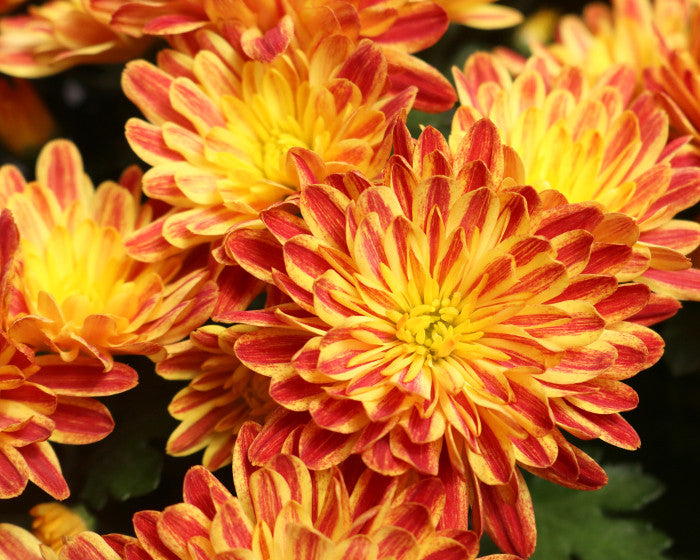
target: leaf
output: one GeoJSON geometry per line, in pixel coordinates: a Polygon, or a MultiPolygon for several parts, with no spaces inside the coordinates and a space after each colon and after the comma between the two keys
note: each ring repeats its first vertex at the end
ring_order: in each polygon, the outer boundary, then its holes
{"type": "Polygon", "coordinates": [[[167,405],[172,395],[172,386],[156,376],[151,363],[145,360],[139,363],[140,385],[124,394],[111,399],[107,403],[115,419],[115,431],[105,439],[82,453],[81,458],[86,473],[80,499],[96,510],[102,510],[110,499],[122,501],[149,493],[159,486],[164,460],[164,443],[176,423],[167,413],[167,405]]]}
{"type": "Polygon", "coordinates": [[[605,467],[609,477],[608,485],[597,491],[577,491],[559,486],[538,478],[533,478],[528,481],[534,504],[538,533],[538,545],[532,560],[666,560],[663,551],[670,546],[671,540],[667,535],[653,528],[649,523],[629,514],[637,511],[658,497],[663,491],[663,484],[656,479],[643,473],[639,465],[616,465],[605,467]]]}

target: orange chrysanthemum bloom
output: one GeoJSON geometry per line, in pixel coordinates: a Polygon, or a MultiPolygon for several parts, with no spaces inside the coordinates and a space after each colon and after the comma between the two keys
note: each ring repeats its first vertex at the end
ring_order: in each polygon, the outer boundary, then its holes
{"type": "Polygon", "coordinates": [[[454,118],[451,140],[453,150],[472,124],[485,116],[495,123],[504,143],[510,146],[522,160],[522,167],[514,179],[539,189],[556,189],[571,202],[598,201],[607,211],[627,215],[637,223],[640,233],[635,248],[637,255],[617,276],[622,280],[636,280],[647,284],[660,294],[680,299],[700,299],[700,275],[692,269],[686,256],[700,243],[700,227],[695,222],[673,219],[676,214],[700,200],[700,168],[683,165],[683,158],[675,158],[683,141],[668,142],[668,117],[647,92],[630,102],[634,81],[631,70],[620,66],[612,68],[597,81],[588,81],[579,68],[566,67],[553,74],[539,58],[531,59],[526,69],[513,80],[495,57],[479,52],[468,59],[463,70],[454,70],[461,105],[454,118]]]}
{"type": "MultiPolygon", "coordinates": [[[[328,184],[307,185],[300,194],[301,219],[283,212],[262,216],[268,229],[233,231],[225,246],[250,272],[277,285],[295,302],[231,317],[260,327],[239,337],[234,350],[245,365],[271,378],[270,395],[285,408],[270,416],[250,451],[253,462],[263,464],[281,449],[292,448],[311,469],[324,469],[358,453],[368,467],[387,475],[398,475],[410,469],[433,476],[451,470],[469,484],[475,527],[485,526],[501,549],[528,557],[534,548],[535,530],[529,494],[518,467],[573,488],[597,488],[607,481],[602,469],[563,437],[562,430],[584,439],[598,438],[629,450],[639,446],[638,436],[618,413],[636,406],[636,393],[620,381],[656,362],[664,344],[653,331],[625,320],[646,308],[649,288],[636,284],[620,286],[613,275],[631,257],[635,226],[630,220],[621,223],[594,202],[568,204],[552,190],[539,197],[531,187],[507,188],[500,184],[507,166],[495,127],[481,120],[459,146],[454,160],[443,136],[428,128],[416,146],[397,128],[398,139],[381,185],[375,185],[358,173],[331,176],[328,184]],[[623,243],[596,241],[613,228],[623,243]]],[[[466,513],[450,516],[466,524],[466,513]]]]}
{"type": "Polygon", "coordinates": [[[616,0],[612,9],[601,4],[593,4],[587,7],[582,20],[572,16],[563,18],[560,26],[558,43],[548,47],[548,52],[558,61],[581,66],[589,75],[598,76],[617,63],[626,63],[637,73],[637,88],[655,91],[657,100],[669,114],[674,132],[679,135],[692,135],[695,151],[700,150],[700,54],[700,10],[694,0],[616,0]]]}
{"type": "MultiPolygon", "coordinates": [[[[20,235],[13,269],[7,279],[9,296],[3,307],[2,325],[13,340],[60,355],[63,360],[72,361],[80,354],[98,358],[107,371],[113,366],[113,352],[156,356],[165,354],[162,345],[181,339],[209,318],[217,297],[216,288],[207,271],[201,269],[185,274],[182,258],[170,258],[155,264],[137,262],[127,254],[122,239],[138,227],[148,224],[152,217],[152,206],[140,204],[140,172],[134,168],[124,173],[120,184],[107,181],[95,189],[83,170],[82,160],[76,147],[68,141],[58,140],[48,144],[38,157],[36,181],[27,183],[18,169],[9,165],[0,168],[0,204],[12,214],[20,235]]],[[[5,221],[0,236],[6,236],[13,226],[5,221]]]]}
{"type": "Polygon", "coordinates": [[[255,373],[241,363],[234,354],[233,345],[240,334],[249,330],[243,327],[232,327],[228,330],[220,326],[209,325],[201,328],[191,334],[189,340],[168,346],[168,359],[157,364],[156,370],[159,375],[169,380],[188,380],[190,384],[174,397],[168,410],[180,423],[167,442],[166,451],[173,456],[189,455],[205,447],[202,465],[212,471],[230,463],[234,443],[241,426],[247,420],[262,422],[277,405],[269,398],[269,378],[255,373]]]}
{"type": "MultiPolygon", "coordinates": [[[[259,427],[250,423],[244,426],[234,457],[235,497],[204,467],[193,467],[186,476],[184,483],[184,502],[170,506],[162,512],[144,511],[136,514],[133,521],[138,543],[117,535],[108,535],[104,540],[93,533],[84,533],[65,546],[60,553],[60,560],[113,560],[128,559],[151,560],[165,558],[188,560],[194,558],[212,560],[216,558],[255,560],[337,560],[345,559],[386,560],[395,558],[421,560],[474,560],[478,551],[478,539],[472,531],[440,529],[445,505],[445,488],[438,478],[414,481],[384,477],[366,469],[309,471],[299,458],[286,454],[278,455],[268,467],[258,468],[251,466],[246,457],[247,446],[259,427]]],[[[490,560],[517,560],[507,553],[484,557],[490,560]]],[[[21,544],[31,550],[32,543],[21,544]]]]}
{"type": "Polygon", "coordinates": [[[494,0],[408,0],[371,2],[324,0],[312,2],[306,0],[264,1],[236,0],[224,2],[213,0],[176,0],[136,1],[121,4],[103,0],[90,0],[94,8],[114,11],[111,23],[114,28],[134,36],[140,36],[144,33],[168,37],[179,50],[185,50],[193,32],[204,27],[215,30],[228,40],[244,57],[268,63],[289,48],[309,49],[322,35],[344,34],[357,44],[364,39],[370,39],[381,49],[389,64],[389,73],[396,92],[410,85],[420,87],[416,99],[416,108],[432,112],[448,111],[455,102],[454,90],[438,70],[411,54],[434,45],[445,32],[450,20],[471,26],[491,29],[516,25],[521,19],[521,13],[511,8],[494,5],[494,0]]]}
{"type": "Polygon", "coordinates": [[[0,77],[0,143],[13,153],[20,156],[35,152],[50,139],[56,128],[56,124],[50,112],[30,82],[26,80],[16,79],[9,79],[0,77]]]}
{"type": "Polygon", "coordinates": [[[139,56],[151,41],[147,38],[136,39],[114,31],[109,25],[109,15],[90,8],[87,2],[68,0],[50,0],[43,4],[29,7],[26,14],[5,16],[0,19],[0,71],[13,76],[27,78],[36,78],[54,74],[79,64],[121,62],[139,56]]]}
{"type": "Polygon", "coordinates": [[[200,243],[219,239],[232,227],[256,219],[260,211],[287,198],[298,189],[299,179],[290,162],[290,150],[312,159],[315,172],[321,174],[358,169],[372,176],[379,172],[391,147],[386,133],[394,118],[411,107],[416,88],[408,88],[396,96],[388,92],[387,64],[378,47],[366,40],[356,47],[346,36],[336,35],[324,38],[308,54],[295,49],[269,63],[243,60],[225,40],[209,31],[199,35],[203,48],[192,58],[170,50],[159,53],[159,68],[141,60],[128,65],[123,78],[124,90],[151,122],[132,118],[127,124],[127,138],[137,154],[154,167],[144,175],[144,192],[149,196],[172,204],[177,210],[136,233],[127,243],[134,255],[146,261],[160,260],[163,255],[200,243]]]}
{"type": "Polygon", "coordinates": [[[67,539],[87,530],[87,526],[84,519],[73,510],[58,502],[39,503],[28,512],[33,516],[32,527],[32,532],[41,542],[57,552],[62,548],[67,539]]]}
{"type": "Polygon", "coordinates": [[[611,67],[620,64],[625,64],[635,71],[640,87],[643,69],[661,65],[668,50],[690,48],[690,26],[691,16],[694,11],[694,0],[613,0],[612,8],[600,2],[589,4],[584,10],[583,19],[572,15],[564,16],[560,21],[557,42],[547,47],[547,52],[561,63],[581,67],[592,79],[597,79],[611,67]]]}
{"type": "MultiPolygon", "coordinates": [[[[90,397],[115,394],[131,388],[137,384],[137,373],[130,368],[118,363],[107,373],[100,361],[90,358],[79,357],[70,363],[63,362],[59,356],[48,354],[36,357],[29,348],[15,344],[0,329],[0,440],[0,498],[9,498],[21,494],[30,480],[57,499],[64,499],[70,494],[50,442],[84,444],[100,440],[112,431],[114,423],[106,407],[90,397]]],[[[0,214],[0,308],[5,316],[15,288],[12,282],[19,243],[19,236],[8,209],[0,214]]]]}

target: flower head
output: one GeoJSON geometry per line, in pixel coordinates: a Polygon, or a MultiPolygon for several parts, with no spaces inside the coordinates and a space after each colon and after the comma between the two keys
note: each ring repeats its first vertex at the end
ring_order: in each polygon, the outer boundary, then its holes
{"type": "Polygon", "coordinates": [[[642,85],[643,69],[660,66],[670,50],[691,48],[692,43],[691,32],[693,15],[696,11],[695,2],[686,0],[613,0],[612,8],[601,3],[591,3],[584,10],[583,18],[565,15],[560,22],[557,43],[548,47],[548,52],[559,62],[580,67],[595,80],[613,66],[622,63],[633,69],[637,78],[637,88],[642,85]]]}
{"type": "Polygon", "coordinates": [[[345,35],[356,46],[365,39],[373,41],[390,63],[388,70],[396,93],[411,85],[419,87],[415,106],[425,111],[436,112],[448,110],[456,100],[454,89],[438,70],[412,54],[433,45],[447,30],[450,12],[465,23],[489,27],[508,26],[517,22],[520,13],[512,9],[491,5],[490,1],[458,0],[409,0],[367,3],[354,0],[333,1],[325,0],[311,2],[307,0],[262,1],[236,0],[225,2],[190,0],[163,0],[117,3],[92,0],[93,6],[112,11],[111,26],[132,36],[151,34],[166,37],[176,49],[195,53],[198,49],[194,37],[198,30],[207,29],[217,32],[229,42],[243,58],[267,63],[291,49],[308,50],[323,37],[335,34],[345,35]]]}
{"type": "Polygon", "coordinates": [[[136,152],[154,167],[143,177],[145,194],[172,204],[177,210],[136,234],[128,242],[133,253],[144,260],[157,260],[165,253],[221,238],[231,227],[256,219],[260,211],[298,191],[299,179],[290,162],[290,151],[302,152],[312,159],[315,172],[322,174],[358,169],[372,176],[379,172],[391,146],[386,133],[396,116],[410,107],[416,90],[409,88],[398,94],[390,94],[386,60],[376,46],[367,40],[356,47],[346,36],[334,35],[324,39],[308,53],[294,49],[268,63],[243,60],[222,37],[209,32],[200,34],[202,49],[192,58],[170,51],[161,52],[159,68],[141,60],[127,65],[123,81],[126,94],[140,107],[151,123],[134,118],[127,123],[127,138],[136,152]]]}
{"type": "MultiPolygon", "coordinates": [[[[663,343],[654,332],[625,320],[646,307],[650,291],[643,285],[620,286],[613,275],[633,254],[627,243],[596,241],[596,231],[616,221],[595,202],[569,204],[551,192],[539,197],[532,188],[503,185],[504,153],[493,125],[483,120],[465,137],[453,159],[444,137],[428,128],[415,146],[399,128],[393,155],[378,186],[357,173],[332,176],[327,183],[306,185],[299,197],[304,226],[290,213],[286,223],[279,212],[253,240],[250,231],[233,231],[225,245],[250,272],[275,284],[294,301],[268,310],[239,313],[236,319],[260,327],[238,338],[234,349],[243,363],[271,378],[270,395],[285,408],[268,419],[250,451],[253,462],[264,463],[280,448],[292,448],[311,469],[325,469],[357,453],[368,467],[390,476],[413,469],[432,476],[450,469],[469,483],[476,528],[482,521],[503,550],[529,556],[535,543],[530,499],[518,467],[574,488],[597,488],[606,481],[604,473],[593,461],[564,438],[563,431],[585,439],[598,438],[629,450],[639,446],[637,434],[618,413],[636,406],[636,394],[621,381],[658,360],[663,343]],[[266,251],[247,249],[258,242],[266,251]]],[[[625,232],[619,240],[635,239],[633,222],[618,224],[625,232]]]]}
{"type": "Polygon", "coordinates": [[[90,8],[87,2],[78,2],[70,0],[50,0],[42,4],[28,7],[28,14],[7,15],[0,19],[0,71],[9,75],[26,78],[37,78],[57,73],[75,65],[89,63],[119,62],[133,58],[143,52],[150,41],[146,39],[134,39],[113,30],[109,25],[109,16],[90,8]]]}
{"type": "Polygon", "coordinates": [[[618,277],[623,280],[638,279],[663,295],[686,299],[698,299],[700,283],[685,255],[700,243],[700,229],[696,223],[673,219],[676,214],[700,200],[700,173],[697,167],[685,166],[684,159],[676,157],[683,141],[668,142],[668,118],[647,92],[630,102],[634,82],[631,70],[621,66],[613,67],[598,80],[590,81],[577,67],[552,68],[540,58],[532,58],[523,72],[513,80],[495,57],[480,52],[469,58],[463,71],[454,70],[461,103],[453,122],[451,141],[454,150],[468,129],[480,118],[487,117],[495,123],[502,138],[519,156],[523,166],[514,178],[539,190],[553,189],[563,194],[569,202],[598,201],[608,211],[626,215],[637,223],[640,233],[635,249],[637,256],[618,277]]]}
{"type": "Polygon", "coordinates": [[[223,327],[210,325],[193,332],[188,340],[168,346],[168,358],[157,364],[156,371],[164,378],[175,380],[188,380],[190,384],[174,397],[169,407],[169,411],[180,423],[167,442],[166,451],[174,456],[189,455],[205,447],[202,465],[212,471],[230,463],[234,442],[243,423],[248,420],[263,421],[276,406],[269,396],[269,378],[259,375],[240,363],[233,351],[233,346],[239,335],[249,329],[234,326],[227,330],[223,327]]]}
{"type": "Polygon", "coordinates": [[[584,12],[583,20],[570,16],[562,19],[559,32],[559,42],[549,47],[546,53],[558,61],[581,66],[590,75],[598,77],[618,62],[627,64],[636,74],[636,87],[638,91],[647,90],[654,92],[656,100],[668,113],[674,135],[692,135],[692,145],[696,153],[700,148],[700,104],[697,100],[700,89],[698,74],[700,70],[700,50],[697,43],[700,38],[700,11],[696,2],[684,0],[629,0],[613,2],[613,9],[599,4],[591,4],[584,12]]]}
{"type": "MultiPolygon", "coordinates": [[[[108,373],[101,362],[93,358],[79,357],[67,364],[58,356],[50,354],[35,356],[32,350],[11,340],[4,330],[0,331],[0,408],[0,499],[20,495],[30,480],[57,499],[64,499],[70,494],[56,456],[48,440],[59,443],[84,444],[100,440],[112,431],[114,423],[106,407],[90,397],[115,394],[131,388],[137,383],[136,371],[117,362],[108,373]]],[[[19,235],[8,210],[4,209],[0,217],[0,309],[4,318],[13,308],[11,293],[16,289],[12,282],[19,242],[19,235]]]]}
{"type": "Polygon", "coordinates": [[[113,366],[112,353],[155,355],[163,352],[162,345],[179,339],[208,319],[216,298],[216,288],[203,269],[185,274],[182,258],[171,258],[152,265],[140,263],[127,254],[122,239],[137,227],[151,221],[152,208],[140,203],[140,173],[133,169],[126,171],[120,184],[107,181],[95,189],[84,173],[79,153],[71,142],[61,140],[48,143],[38,158],[36,181],[27,183],[17,168],[8,165],[0,168],[0,202],[9,214],[2,224],[1,236],[10,236],[13,228],[17,228],[19,237],[12,265],[7,267],[7,286],[1,325],[14,340],[60,355],[64,361],[74,360],[81,354],[99,359],[106,370],[113,366]]]}
{"type": "MultiPolygon", "coordinates": [[[[259,427],[249,422],[244,427],[236,445],[234,479],[236,498],[204,467],[193,467],[185,477],[183,502],[168,507],[162,512],[150,511],[138,512],[133,519],[138,542],[111,535],[102,540],[96,534],[84,533],[61,550],[60,560],[83,560],[88,549],[96,560],[116,560],[123,558],[155,559],[164,557],[178,559],[227,557],[254,560],[334,560],[344,558],[371,560],[443,558],[447,560],[472,560],[477,557],[478,543],[475,533],[464,530],[440,529],[445,503],[445,488],[437,477],[423,480],[391,479],[361,468],[341,470],[309,471],[297,457],[285,454],[279,455],[269,466],[258,468],[251,465],[246,456],[247,448],[259,427]]],[[[492,560],[516,560],[508,554],[486,557],[492,560]]]]}

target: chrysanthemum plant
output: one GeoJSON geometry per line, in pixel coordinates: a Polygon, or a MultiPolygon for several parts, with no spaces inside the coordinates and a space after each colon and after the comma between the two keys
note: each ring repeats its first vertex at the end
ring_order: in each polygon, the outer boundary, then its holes
{"type": "MultiPolygon", "coordinates": [[[[38,151],[34,173],[21,157],[0,167],[0,502],[28,511],[40,489],[55,499],[84,502],[93,510],[92,533],[74,511],[53,503],[33,507],[33,533],[0,517],[0,560],[474,560],[513,560],[538,555],[538,499],[528,489],[535,477],[576,492],[598,490],[609,482],[593,440],[635,451],[642,440],[622,413],[646,407],[633,388],[635,376],[658,362],[666,346],[657,326],[675,315],[683,301],[700,301],[700,274],[688,257],[700,244],[692,209],[700,199],[699,118],[700,6],[690,0],[637,0],[587,7],[583,18],[563,17],[554,42],[531,42],[529,55],[501,47],[455,59],[439,52],[469,50],[470,31],[512,27],[523,18],[518,10],[485,0],[276,0],[45,1],[25,8],[13,0],[0,5],[0,72],[23,79],[48,76],[78,65],[123,62],[119,87],[140,114],[122,122],[124,151],[140,163],[95,186],[78,143],[54,138],[38,151]],[[145,426],[155,415],[173,419],[160,450],[191,470],[169,485],[184,488],[182,501],[172,504],[162,480],[151,509],[135,512],[131,536],[105,507],[110,499],[148,493],[132,479],[159,480],[161,459],[139,462],[155,432],[145,426]],[[142,398],[122,397],[117,423],[100,397],[128,392],[141,380],[142,398]],[[133,468],[110,465],[132,443],[133,468]],[[160,395],[176,385],[158,379],[183,382],[167,407],[160,395]],[[213,473],[228,465],[234,475],[219,481],[213,473]],[[132,435],[118,434],[126,410],[132,435]],[[453,61],[452,82],[438,70],[453,61]],[[411,132],[406,119],[428,121],[411,132]],[[427,122],[451,122],[442,131],[427,122]]],[[[24,139],[45,137],[47,117],[27,118],[37,98],[3,100],[2,139],[22,122],[24,139]]],[[[638,558],[659,559],[663,544],[638,558]]],[[[587,559],[586,548],[566,550],[587,559]]]]}

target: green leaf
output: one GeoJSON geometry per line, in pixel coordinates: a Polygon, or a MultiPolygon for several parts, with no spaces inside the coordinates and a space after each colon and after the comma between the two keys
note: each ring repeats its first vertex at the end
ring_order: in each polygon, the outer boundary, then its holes
{"type": "Polygon", "coordinates": [[[663,560],[667,558],[662,552],[672,544],[668,536],[652,527],[649,523],[629,514],[637,511],[664,492],[661,482],[643,473],[638,465],[617,465],[605,467],[609,477],[609,485],[597,491],[578,491],[562,487],[538,478],[528,481],[534,504],[538,533],[538,545],[532,560],[663,560]]]}
{"type": "Polygon", "coordinates": [[[80,497],[97,510],[103,509],[110,497],[123,502],[131,497],[141,496],[150,492],[158,487],[163,464],[163,454],[142,442],[135,442],[124,440],[94,454],[90,473],[87,478],[80,497]]]}
{"type": "Polygon", "coordinates": [[[85,477],[80,499],[96,510],[102,510],[110,499],[121,501],[144,495],[156,489],[159,485],[164,461],[164,443],[176,424],[167,411],[167,405],[173,393],[172,386],[152,373],[153,365],[146,362],[139,363],[140,383],[135,389],[110,400],[108,405],[115,419],[115,431],[104,440],[89,448],[88,452],[81,455],[85,477]]]}

